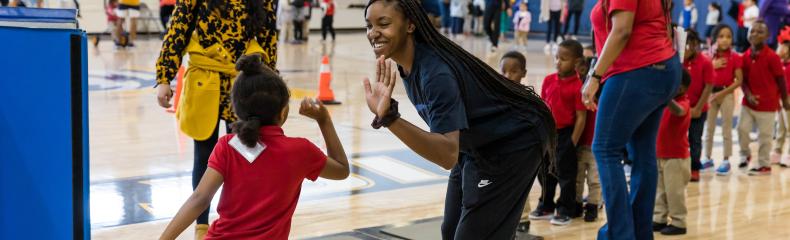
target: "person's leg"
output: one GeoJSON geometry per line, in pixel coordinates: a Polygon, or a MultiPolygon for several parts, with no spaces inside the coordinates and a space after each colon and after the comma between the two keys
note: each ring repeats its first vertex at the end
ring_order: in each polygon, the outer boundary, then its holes
{"type": "Polygon", "coordinates": [[[657,134],[664,108],[663,107],[655,110],[647,117],[632,135],[631,141],[628,143],[629,147],[629,153],[633,153],[633,161],[630,188],[629,202],[631,205],[636,239],[648,239],[652,238],[652,225],[651,218],[655,204],[657,184],[657,180],[656,143],[657,134]]]}
{"type": "Polygon", "coordinates": [[[538,204],[536,211],[545,212],[550,212],[552,216],[557,207],[555,201],[556,189],[558,182],[557,178],[553,175],[548,172],[548,164],[544,162],[544,166],[541,167],[537,176],[542,189],[538,204]]]}
{"type": "Polygon", "coordinates": [[[686,228],[686,222],[687,210],[685,202],[686,198],[685,191],[690,179],[690,158],[684,158],[682,159],[672,159],[666,160],[665,165],[666,163],[664,174],[666,190],[666,197],[668,208],[668,215],[671,219],[671,225],[680,228],[686,228]]]}
{"type": "Polygon", "coordinates": [[[586,155],[590,151],[583,146],[578,148],[577,152],[577,156],[579,160],[577,163],[576,189],[576,202],[580,203],[583,202],[584,185],[586,180],[588,176],[587,169],[590,168],[586,159],[586,155]]]}
{"type": "Polygon", "coordinates": [[[136,41],[137,29],[137,17],[132,17],[128,20],[130,20],[130,26],[128,30],[130,34],[129,44],[131,45],[136,41]]]}
{"type": "Polygon", "coordinates": [[[704,129],[704,125],[707,118],[707,112],[703,112],[699,118],[695,118],[691,120],[688,138],[690,145],[691,159],[691,167],[692,171],[699,171],[702,166],[700,159],[701,151],[701,139],[704,129]]]}
{"type": "Polygon", "coordinates": [[[494,16],[496,15],[496,11],[494,9],[486,8],[484,11],[483,25],[482,26],[484,31],[489,38],[490,43],[493,44],[495,40],[493,36],[494,36],[494,32],[498,31],[498,29],[495,31],[491,28],[493,28],[492,22],[493,24],[494,19],[500,17],[498,16],[494,16]]]}
{"type": "MultiPolygon", "coordinates": [[[[643,202],[632,206],[645,208],[640,210],[639,217],[645,217],[649,225],[655,198],[657,172],[655,160],[655,132],[657,132],[657,124],[665,105],[671,98],[680,83],[681,72],[678,56],[673,56],[670,60],[660,63],[665,68],[647,67],[611,76],[604,85],[600,99],[596,122],[593,149],[600,176],[604,204],[605,202],[608,223],[601,228],[598,234],[598,239],[633,239],[637,236],[633,209],[630,202],[634,200],[643,202]],[[622,161],[624,157],[625,144],[629,141],[639,150],[634,157],[635,172],[631,178],[634,198],[629,198],[622,161]],[[641,136],[636,139],[632,138],[639,127],[641,136]],[[655,129],[646,129],[655,124],[655,129]],[[646,168],[653,166],[652,172],[646,168]],[[649,196],[653,199],[643,199],[649,196]],[[645,189],[652,186],[652,190],[645,189]]],[[[644,220],[640,219],[640,226],[644,220]]]]}
{"type": "Polygon", "coordinates": [[[168,6],[161,6],[160,9],[159,14],[160,12],[160,22],[163,28],[163,29],[167,30],[168,28],[167,24],[172,13],[174,8],[174,6],[166,5],[168,6]]]}
{"type": "Polygon", "coordinates": [[[765,112],[753,111],[758,130],[758,141],[759,145],[758,156],[758,163],[757,167],[770,167],[770,152],[772,148],[772,144],[773,134],[776,112],[765,112]]]}
{"type": "Polygon", "coordinates": [[[566,133],[560,135],[565,135],[568,137],[559,138],[566,141],[559,143],[559,144],[562,149],[561,155],[558,155],[559,159],[558,166],[558,183],[561,191],[557,203],[558,207],[557,216],[571,217],[577,215],[576,203],[575,199],[576,189],[575,181],[577,173],[577,160],[576,149],[573,145],[571,136],[573,131],[572,127],[565,129],[566,133]]]}
{"type": "MultiPolygon", "coordinates": [[[[212,135],[212,136],[205,140],[194,140],[194,159],[192,175],[192,182],[193,190],[196,189],[203,175],[207,168],[208,159],[216,144],[218,139],[218,130],[219,126],[216,126],[212,135]]],[[[197,224],[208,224],[208,220],[210,208],[208,208],[200,214],[197,219],[197,224]]]]}
{"type": "Polygon", "coordinates": [[[597,165],[595,161],[595,158],[591,150],[592,149],[588,149],[583,160],[586,164],[588,166],[587,171],[587,176],[588,192],[587,203],[597,206],[601,205],[601,187],[599,174],[597,165]]]}
{"type": "Polygon", "coordinates": [[[336,36],[335,30],[333,24],[333,22],[334,16],[328,16],[329,27],[329,31],[331,35],[333,41],[335,40],[336,36]]]}
{"type": "Polygon", "coordinates": [[[741,160],[739,163],[739,167],[748,167],[748,162],[751,157],[751,150],[749,146],[751,142],[751,138],[749,134],[750,133],[754,123],[754,117],[752,113],[751,109],[744,105],[741,107],[741,111],[738,122],[738,131],[740,150],[741,160]]]}
{"type": "Polygon", "coordinates": [[[324,16],[322,19],[321,32],[322,36],[322,40],[326,41],[326,36],[328,32],[329,28],[329,24],[328,20],[329,16],[324,16]]]}
{"type": "MultiPolygon", "coordinates": [[[[774,152],[771,154],[782,155],[785,141],[785,139],[787,136],[787,128],[785,124],[785,111],[781,110],[776,113],[776,117],[777,127],[774,136],[774,152]]],[[[778,156],[775,162],[772,155],[771,163],[778,163],[778,158],[781,156],[778,156]]]]}
{"type": "Polygon", "coordinates": [[[551,12],[551,16],[553,20],[554,25],[553,28],[554,35],[551,37],[553,37],[552,41],[556,43],[557,43],[557,39],[560,34],[561,24],[562,26],[561,22],[560,17],[561,19],[561,11],[557,11],[555,12],[551,12]]]}
{"type": "Polygon", "coordinates": [[[714,143],[714,139],[716,127],[716,123],[721,104],[722,103],[712,102],[711,101],[705,125],[704,150],[704,154],[705,160],[712,160],[712,150],[714,143]]]}
{"type": "Polygon", "coordinates": [[[722,104],[720,108],[722,115],[722,128],[724,155],[724,159],[727,160],[732,156],[732,150],[733,142],[732,138],[734,106],[735,106],[734,94],[728,94],[724,99],[722,104]]]}
{"type": "Polygon", "coordinates": [[[669,159],[657,159],[658,169],[657,187],[655,204],[652,221],[657,224],[666,225],[668,221],[667,217],[668,213],[667,204],[667,193],[665,189],[666,184],[665,171],[666,162],[669,159]]]}
{"type": "Polygon", "coordinates": [[[573,34],[577,36],[579,35],[580,21],[582,15],[582,11],[575,11],[574,13],[575,17],[574,28],[574,32],[573,34]]]}
{"type": "Polygon", "coordinates": [[[538,145],[534,145],[528,149],[498,156],[489,163],[480,164],[476,160],[468,161],[463,167],[462,189],[463,193],[461,217],[454,236],[456,240],[501,239],[513,239],[530,189],[541,161],[534,161],[542,158],[542,148],[538,145]],[[491,165],[500,172],[495,175],[489,175],[485,165],[491,165]],[[490,184],[480,188],[478,183],[484,180],[489,180],[490,184]]]}
{"type": "Polygon", "coordinates": [[[463,195],[461,189],[463,176],[462,175],[462,170],[468,156],[462,154],[459,158],[458,163],[452,169],[449,177],[446,195],[444,213],[443,221],[441,227],[442,238],[445,240],[450,240],[455,239],[455,231],[457,228],[461,215],[462,204],[461,200],[463,195]]]}
{"type": "Polygon", "coordinates": [[[492,21],[493,21],[493,28],[492,30],[493,36],[491,37],[492,43],[494,47],[498,47],[499,40],[500,34],[501,21],[501,17],[499,16],[501,12],[499,9],[495,9],[492,21]]]}

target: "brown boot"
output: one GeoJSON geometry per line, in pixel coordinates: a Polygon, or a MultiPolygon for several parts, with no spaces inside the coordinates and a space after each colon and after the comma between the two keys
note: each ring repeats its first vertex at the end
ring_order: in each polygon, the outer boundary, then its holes
{"type": "Polygon", "coordinates": [[[209,228],[209,225],[207,224],[197,224],[195,230],[195,240],[204,240],[205,236],[206,235],[209,228]]]}

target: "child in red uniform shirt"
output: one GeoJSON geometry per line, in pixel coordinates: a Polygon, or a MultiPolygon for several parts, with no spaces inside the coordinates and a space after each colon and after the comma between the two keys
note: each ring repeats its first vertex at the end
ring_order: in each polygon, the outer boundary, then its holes
{"type": "Polygon", "coordinates": [[[657,192],[653,220],[653,231],[659,231],[663,235],[679,235],[687,233],[685,220],[687,213],[685,202],[685,191],[690,178],[690,144],[687,139],[688,129],[691,123],[691,111],[690,102],[685,93],[693,78],[688,72],[684,70],[681,86],[675,98],[671,100],[662,116],[657,139],[658,178],[657,192]]]}
{"type": "Polygon", "coordinates": [[[730,166],[729,159],[732,155],[732,133],[733,115],[735,103],[735,99],[733,92],[741,85],[743,77],[741,56],[733,50],[733,30],[729,25],[723,24],[719,24],[713,31],[713,45],[710,56],[712,57],[715,76],[713,87],[713,92],[710,98],[710,110],[707,117],[705,143],[704,147],[705,155],[705,159],[702,163],[703,166],[713,166],[712,152],[717,119],[721,111],[722,124],[721,127],[722,131],[724,154],[722,162],[716,171],[718,175],[727,175],[730,171],[730,166]]]}
{"type": "Polygon", "coordinates": [[[555,225],[568,225],[573,217],[577,216],[575,195],[577,168],[576,146],[583,132],[586,118],[586,109],[581,100],[581,91],[582,83],[575,68],[583,63],[583,46],[575,40],[567,40],[560,43],[556,59],[557,73],[551,74],[544,79],[541,91],[541,96],[548,105],[555,120],[558,134],[557,161],[558,177],[552,176],[544,166],[538,174],[539,180],[544,189],[537,208],[530,215],[531,220],[544,220],[551,219],[551,223],[555,225]],[[555,206],[554,197],[558,183],[561,190],[559,198],[555,206]],[[556,206],[557,214],[552,218],[556,206]]]}
{"type": "Polygon", "coordinates": [[[306,99],[302,101],[299,113],[317,121],[327,146],[328,157],[318,148],[306,139],[285,137],[281,127],[288,115],[289,92],[283,80],[273,71],[263,65],[259,55],[247,55],[239,59],[235,69],[241,71],[233,86],[231,94],[234,110],[239,119],[233,126],[234,133],[220,138],[209,159],[208,168],[195,191],[181,208],[159,239],[175,239],[203,211],[208,207],[218,188],[224,184],[217,210],[220,216],[209,228],[206,239],[288,239],[292,216],[296,207],[304,178],[314,181],[319,177],[338,180],[346,178],[350,173],[347,159],[328,112],[322,104],[306,99]]]}
{"type": "Polygon", "coordinates": [[[696,31],[689,29],[687,32],[687,42],[683,65],[691,77],[691,83],[688,89],[687,96],[692,107],[690,112],[692,120],[689,130],[688,139],[690,144],[691,160],[691,167],[692,171],[691,180],[693,182],[699,181],[699,171],[713,168],[712,162],[705,166],[703,166],[700,161],[702,144],[702,138],[705,122],[707,120],[708,102],[709,95],[712,91],[714,78],[713,66],[710,60],[704,55],[699,53],[700,39],[696,31]]]}
{"type": "MultiPolygon", "coordinates": [[[[790,111],[784,111],[780,110],[777,115],[778,127],[775,138],[774,147],[774,151],[771,155],[771,164],[778,164],[782,167],[790,167],[790,155],[785,154],[783,157],[785,140],[788,136],[788,132],[789,130],[787,122],[790,118],[790,111]]],[[[790,92],[790,27],[786,27],[778,37],[777,42],[780,44],[777,49],[777,54],[783,61],[786,84],[790,92]]]]}
{"type": "MultiPolygon", "coordinates": [[[[584,130],[577,146],[577,159],[578,157],[576,184],[576,193],[577,211],[584,211],[584,218],[585,222],[592,222],[596,220],[598,215],[598,208],[601,203],[601,190],[596,161],[592,151],[592,140],[593,140],[596,112],[591,110],[587,110],[584,130]],[[586,205],[582,205],[584,200],[583,195],[586,180],[588,188],[588,195],[586,199],[586,205]]],[[[586,58],[583,64],[577,67],[577,71],[581,77],[588,72],[593,58],[586,58]]]]}
{"type": "Polygon", "coordinates": [[[787,98],[787,92],[781,60],[774,51],[766,47],[764,43],[768,36],[768,30],[764,22],[757,20],[749,32],[749,40],[752,46],[743,54],[743,68],[744,78],[742,87],[744,94],[738,128],[739,139],[742,159],[739,168],[746,168],[751,160],[751,151],[749,147],[751,140],[749,133],[756,123],[759,142],[758,162],[749,171],[749,175],[768,175],[771,171],[769,158],[772,141],[772,134],[776,112],[780,110],[780,100],[785,109],[790,109],[790,103],[787,98]]]}

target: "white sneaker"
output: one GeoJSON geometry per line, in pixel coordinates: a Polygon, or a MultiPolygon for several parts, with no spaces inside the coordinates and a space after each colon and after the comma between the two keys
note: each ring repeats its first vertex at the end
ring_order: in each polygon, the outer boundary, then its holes
{"type": "Polygon", "coordinates": [[[790,155],[784,155],[780,164],[779,164],[781,167],[790,168],[790,155]]]}
{"type": "Polygon", "coordinates": [[[551,51],[552,55],[556,55],[558,51],[558,44],[554,43],[552,45],[551,51]]]}
{"type": "Polygon", "coordinates": [[[770,164],[774,165],[775,164],[780,164],[781,154],[775,152],[771,152],[770,159],[770,164]]]}
{"type": "Polygon", "coordinates": [[[546,55],[550,55],[551,51],[551,45],[552,44],[548,43],[544,46],[544,54],[546,55]]]}

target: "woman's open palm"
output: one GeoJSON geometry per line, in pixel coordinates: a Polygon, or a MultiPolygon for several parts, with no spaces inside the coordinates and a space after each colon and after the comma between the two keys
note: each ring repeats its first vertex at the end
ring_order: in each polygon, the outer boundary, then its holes
{"type": "Polygon", "coordinates": [[[365,95],[367,104],[370,110],[379,117],[386,115],[390,107],[392,93],[397,79],[397,71],[393,71],[393,61],[386,59],[382,56],[377,59],[376,81],[373,85],[367,77],[363,81],[365,91],[365,95]]]}

